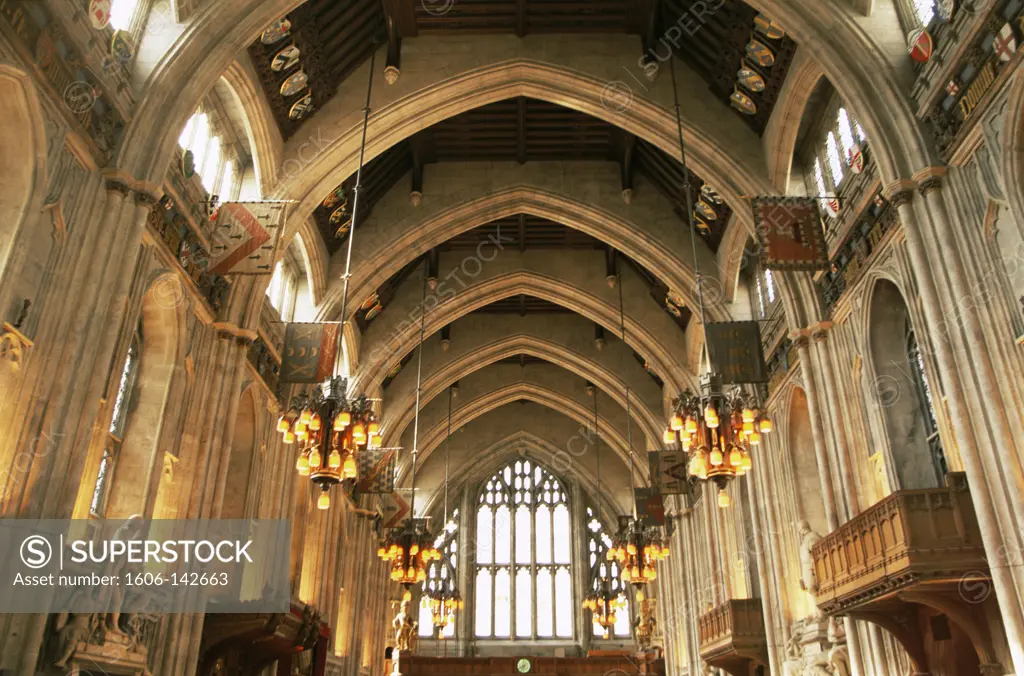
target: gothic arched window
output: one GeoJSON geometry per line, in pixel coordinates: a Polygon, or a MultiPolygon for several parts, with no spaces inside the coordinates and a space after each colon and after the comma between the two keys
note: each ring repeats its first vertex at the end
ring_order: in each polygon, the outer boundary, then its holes
{"type": "MultiPolygon", "coordinates": [[[[605,533],[603,525],[596,517],[592,509],[588,507],[587,512],[588,565],[590,590],[597,590],[600,578],[611,576],[611,587],[613,592],[617,592],[627,600],[626,609],[616,614],[616,622],[609,633],[617,637],[629,637],[631,632],[631,614],[629,610],[628,599],[620,575],[619,565],[616,561],[607,561],[606,554],[612,543],[611,538],[605,533]]],[[[604,637],[604,629],[595,621],[593,625],[593,637],[604,637]]]]}
{"type": "Polygon", "coordinates": [[[106,443],[103,450],[90,504],[90,514],[99,517],[103,516],[106,506],[106,499],[109,492],[109,487],[127,425],[130,401],[135,388],[139,367],[140,337],[137,332],[132,340],[119,381],[106,443]]]}
{"type": "Polygon", "coordinates": [[[478,500],[476,538],[475,603],[475,635],[479,638],[509,639],[571,638],[573,634],[573,619],[576,608],[572,597],[570,512],[567,492],[560,482],[546,470],[529,460],[522,459],[510,462],[495,473],[484,485],[478,500]]]}
{"type": "Polygon", "coordinates": [[[940,482],[948,471],[948,467],[942,447],[931,388],[927,380],[923,355],[914,330],[908,316],[905,328],[907,358],[915,388],[919,406],[924,412],[923,418],[928,445],[934,467],[940,482]]]}
{"type": "Polygon", "coordinates": [[[912,0],[913,8],[916,16],[918,20],[923,27],[928,27],[935,15],[935,0],[912,0]]]}
{"type": "Polygon", "coordinates": [[[851,150],[855,143],[853,131],[848,113],[844,107],[840,107],[837,116],[837,123],[839,134],[839,140],[841,145],[842,157],[845,164],[849,166],[851,162],[851,150]]]}
{"type": "Polygon", "coordinates": [[[834,132],[829,131],[826,140],[826,154],[830,170],[833,185],[838,188],[844,177],[843,163],[839,151],[837,140],[834,132]]]}

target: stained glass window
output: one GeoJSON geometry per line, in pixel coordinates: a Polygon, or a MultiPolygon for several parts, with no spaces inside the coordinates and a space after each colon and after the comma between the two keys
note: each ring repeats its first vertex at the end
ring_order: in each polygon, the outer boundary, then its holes
{"type": "Polygon", "coordinates": [[[841,145],[842,157],[846,164],[850,165],[850,151],[855,144],[852,127],[846,108],[840,107],[837,116],[837,123],[839,134],[839,140],[841,145]]]}
{"type": "Polygon", "coordinates": [[[776,296],[775,287],[772,272],[770,269],[765,269],[764,272],[765,285],[768,303],[771,304],[775,302],[776,296]]]}
{"type": "Polygon", "coordinates": [[[485,484],[478,500],[476,546],[475,633],[478,638],[572,638],[575,607],[571,585],[572,543],[568,495],[562,484],[546,470],[529,460],[515,460],[497,471],[485,484]]]}
{"type": "Polygon", "coordinates": [[[138,5],[138,0],[112,0],[110,7],[110,26],[116,30],[126,31],[130,29],[132,20],[138,5]]]}
{"type": "Polygon", "coordinates": [[[840,154],[835,132],[829,131],[826,140],[826,153],[828,161],[833,185],[837,187],[840,185],[844,177],[843,163],[840,154]]]}
{"type": "Polygon", "coordinates": [[[931,22],[935,15],[935,0],[913,0],[913,7],[916,15],[922,26],[927,27],[931,22]]]}
{"type": "MultiPolygon", "coordinates": [[[[601,577],[611,576],[611,589],[622,593],[622,600],[627,602],[626,609],[616,614],[616,622],[608,633],[608,638],[614,637],[628,637],[631,632],[630,612],[624,586],[621,581],[619,569],[617,561],[607,562],[606,554],[612,543],[601,522],[596,517],[592,509],[588,507],[586,511],[587,515],[587,537],[589,581],[590,589],[597,589],[601,577]]],[[[597,622],[593,622],[593,634],[595,638],[604,637],[604,630],[597,622]]]]}
{"type": "Polygon", "coordinates": [[[201,170],[197,168],[197,172],[202,176],[202,183],[208,194],[212,192],[220,165],[221,145],[220,137],[214,136],[210,141],[204,164],[201,170]]]}
{"type": "Polygon", "coordinates": [[[128,407],[136,384],[139,364],[139,336],[135,335],[130,345],[118,384],[118,389],[114,402],[108,433],[107,443],[104,447],[90,503],[90,514],[97,517],[102,517],[105,511],[107,496],[111,479],[121,446],[128,420],[128,407]]]}
{"type": "Polygon", "coordinates": [[[220,202],[229,201],[233,197],[234,175],[234,165],[231,160],[227,160],[224,166],[223,175],[218,195],[220,202]]]}

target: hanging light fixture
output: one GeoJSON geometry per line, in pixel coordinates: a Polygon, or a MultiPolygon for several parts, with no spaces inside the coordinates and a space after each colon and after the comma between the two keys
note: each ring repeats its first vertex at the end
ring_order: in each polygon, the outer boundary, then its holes
{"type": "MultiPolygon", "coordinates": [[[[298,446],[300,450],[295,467],[300,476],[307,476],[322,490],[316,505],[323,511],[330,507],[330,488],[346,480],[354,480],[358,477],[357,458],[359,451],[380,446],[381,440],[379,423],[373,410],[373,400],[361,395],[349,398],[347,377],[335,376],[315,388],[312,393],[303,393],[293,398],[288,411],[279,418],[277,426],[285,444],[298,446]]],[[[354,236],[358,214],[358,206],[369,116],[375,56],[375,52],[371,58],[359,160],[352,204],[352,226],[349,230],[340,317],[342,321],[336,354],[343,354],[340,348],[346,314],[354,236]]]]}
{"type": "MultiPolygon", "coordinates": [[[[760,444],[762,435],[773,431],[772,421],[760,409],[756,400],[737,386],[727,393],[723,391],[721,375],[709,372],[701,378],[699,395],[687,389],[673,401],[674,412],[664,433],[664,443],[669,444],[680,443],[689,456],[688,469],[689,475],[703,481],[712,481],[718,487],[718,503],[721,508],[729,508],[731,501],[726,489],[730,480],[751,470],[753,464],[751,450],[760,444]]],[[[678,136],[684,173],[683,191],[686,199],[700,319],[706,345],[707,340],[703,294],[703,278],[700,272],[697,250],[690,181],[673,59],[670,62],[678,136]]]]}
{"type": "MultiPolygon", "coordinates": [[[[606,556],[608,561],[617,561],[621,571],[622,580],[639,588],[657,578],[657,562],[665,559],[670,554],[667,542],[662,539],[660,529],[645,524],[638,518],[634,469],[634,453],[631,437],[631,416],[630,389],[627,381],[625,389],[626,408],[627,444],[629,451],[629,459],[633,507],[631,516],[620,519],[620,529],[616,534],[606,556]]],[[[620,310],[620,324],[622,343],[626,345],[626,336],[624,320],[623,285],[620,272],[618,283],[620,310]]]]}
{"type": "MultiPolygon", "coordinates": [[[[583,602],[583,608],[590,611],[594,622],[598,624],[604,631],[604,638],[609,638],[611,629],[617,621],[617,613],[627,611],[627,602],[622,591],[614,588],[612,567],[614,563],[610,561],[597,563],[595,575],[591,581],[590,590],[583,602]]],[[[602,495],[601,484],[600,464],[599,431],[597,405],[597,398],[598,394],[596,386],[590,385],[590,389],[594,398],[594,427],[596,439],[595,443],[597,482],[597,494],[602,495]]]]}
{"type": "MultiPolygon", "coordinates": [[[[437,627],[439,636],[443,637],[446,630],[454,622],[456,611],[464,609],[464,603],[458,590],[457,580],[452,576],[439,576],[435,587],[427,591],[433,624],[437,627]]],[[[448,515],[448,491],[450,460],[450,445],[452,413],[453,387],[448,388],[448,413],[446,443],[444,497],[444,526],[441,534],[435,542],[435,546],[441,543],[453,527],[455,523],[449,524],[448,515]]]]}
{"type": "MultiPolygon", "coordinates": [[[[430,561],[441,560],[441,554],[437,549],[424,520],[415,518],[415,490],[416,466],[418,451],[418,429],[422,383],[422,358],[425,329],[425,310],[421,313],[415,405],[413,448],[411,458],[411,487],[412,491],[409,516],[403,528],[382,543],[378,549],[378,557],[391,564],[390,579],[406,587],[407,592],[412,584],[425,582],[430,561]]],[[[424,307],[429,276],[429,265],[424,257],[424,272],[423,295],[421,307],[424,307]]]]}
{"type": "Polygon", "coordinates": [[[379,425],[372,408],[373,400],[361,395],[354,398],[347,398],[347,378],[337,376],[315,388],[312,393],[303,393],[293,398],[289,410],[278,419],[278,431],[282,433],[284,444],[299,446],[300,451],[296,463],[296,470],[302,476],[308,476],[321,490],[317,505],[320,510],[328,509],[330,505],[329,489],[345,480],[357,479],[357,457],[360,451],[380,445],[379,425]]]}

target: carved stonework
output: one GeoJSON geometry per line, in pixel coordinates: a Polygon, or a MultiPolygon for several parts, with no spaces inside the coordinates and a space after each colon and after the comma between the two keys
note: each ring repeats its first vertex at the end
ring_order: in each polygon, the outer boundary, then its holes
{"type": "Polygon", "coordinates": [[[34,345],[33,341],[28,338],[17,328],[8,322],[3,322],[3,331],[0,335],[0,360],[5,360],[10,362],[11,368],[16,372],[20,369],[23,359],[24,350],[34,345]]]}

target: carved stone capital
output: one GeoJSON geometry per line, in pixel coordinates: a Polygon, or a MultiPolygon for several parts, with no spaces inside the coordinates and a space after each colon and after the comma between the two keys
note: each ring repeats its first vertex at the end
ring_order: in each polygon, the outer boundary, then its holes
{"type": "Polygon", "coordinates": [[[793,343],[794,347],[798,348],[798,349],[807,347],[809,345],[811,332],[807,329],[802,329],[798,330],[789,331],[788,337],[793,343]]]}
{"type": "Polygon", "coordinates": [[[136,190],[135,195],[135,201],[137,205],[149,209],[151,209],[160,202],[160,198],[146,190],[136,190]]]}
{"type": "Polygon", "coordinates": [[[833,322],[829,321],[824,321],[807,327],[814,342],[818,343],[826,341],[828,332],[833,328],[833,322]]]}
{"type": "Polygon", "coordinates": [[[893,207],[898,208],[908,203],[912,200],[914,191],[917,186],[916,181],[903,179],[891,183],[884,187],[883,193],[886,199],[891,203],[893,207]]]}
{"type": "Polygon", "coordinates": [[[122,180],[115,178],[110,178],[105,181],[105,187],[107,191],[119,193],[122,197],[127,198],[132,191],[131,186],[122,180]]]}
{"type": "Polygon", "coordinates": [[[400,71],[398,67],[391,65],[387,65],[384,71],[384,75],[386,82],[390,85],[395,84],[399,78],[400,74],[400,71]]]}
{"type": "Polygon", "coordinates": [[[3,322],[3,331],[0,335],[0,360],[8,361],[15,372],[20,370],[23,359],[23,353],[25,349],[33,346],[33,341],[20,332],[20,330],[8,322],[3,322]]]}
{"type": "Polygon", "coordinates": [[[943,180],[948,175],[948,168],[941,166],[936,166],[924,169],[914,174],[914,179],[922,196],[926,196],[933,191],[940,188],[943,180]]]}

